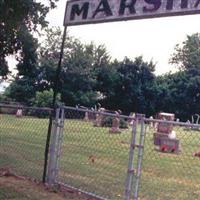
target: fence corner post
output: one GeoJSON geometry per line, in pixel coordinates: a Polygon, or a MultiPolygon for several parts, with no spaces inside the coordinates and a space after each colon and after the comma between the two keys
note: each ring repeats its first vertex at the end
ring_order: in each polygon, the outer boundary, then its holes
{"type": "Polygon", "coordinates": [[[56,153],[57,139],[57,135],[59,126],[59,122],[60,108],[59,108],[57,109],[56,110],[56,115],[54,120],[53,123],[51,131],[51,138],[49,152],[49,160],[47,170],[47,175],[46,180],[47,184],[51,185],[51,186],[55,184],[56,172],[56,153]]]}

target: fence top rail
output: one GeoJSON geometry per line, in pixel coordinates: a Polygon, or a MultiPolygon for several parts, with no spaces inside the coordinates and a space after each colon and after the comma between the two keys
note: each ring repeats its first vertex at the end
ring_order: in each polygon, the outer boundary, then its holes
{"type": "Polygon", "coordinates": [[[200,128],[200,124],[189,123],[187,122],[182,122],[170,121],[166,120],[154,119],[144,118],[144,121],[148,123],[152,122],[155,123],[163,123],[175,125],[180,126],[192,127],[191,126],[195,128],[200,128]]]}
{"type": "Polygon", "coordinates": [[[71,110],[76,111],[86,112],[95,114],[99,114],[112,117],[124,118],[125,119],[135,120],[137,118],[133,117],[124,115],[111,113],[99,111],[92,110],[85,108],[79,108],[67,106],[63,106],[62,108],[71,110]]]}
{"type": "Polygon", "coordinates": [[[61,107],[64,109],[68,109],[70,110],[86,112],[96,114],[101,114],[107,116],[123,118],[130,120],[134,120],[138,119],[140,120],[144,120],[144,122],[148,123],[150,122],[171,124],[181,126],[191,127],[191,126],[195,128],[200,128],[200,124],[189,123],[185,122],[180,122],[164,120],[157,119],[153,119],[142,117],[142,116],[138,118],[130,116],[123,115],[111,113],[104,112],[92,110],[85,108],[74,107],[66,106],[61,107]]]}
{"type": "Polygon", "coordinates": [[[16,105],[2,104],[0,102],[0,107],[4,108],[19,109],[24,109],[35,110],[42,111],[46,111],[50,112],[54,110],[50,108],[33,107],[31,107],[20,105],[16,105]]]}

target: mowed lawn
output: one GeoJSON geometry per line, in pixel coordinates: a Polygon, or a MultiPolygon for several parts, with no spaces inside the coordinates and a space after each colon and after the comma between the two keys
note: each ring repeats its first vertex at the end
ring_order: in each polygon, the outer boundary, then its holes
{"type": "Polygon", "coordinates": [[[88,199],[76,193],[71,192],[67,192],[65,193],[57,191],[54,189],[47,188],[42,184],[34,183],[36,182],[25,179],[22,179],[24,180],[15,177],[9,176],[11,177],[0,177],[0,199],[3,200],[86,200],[88,199]]]}
{"type": "MultiPolygon", "coordinates": [[[[106,198],[115,200],[123,198],[125,186],[125,181],[127,173],[129,146],[131,135],[131,128],[123,130],[121,134],[110,134],[108,128],[104,128],[94,127],[92,123],[81,120],[72,120],[66,119],[65,121],[61,160],[59,164],[60,169],[59,174],[58,181],[95,194],[106,198]]],[[[139,195],[141,199],[150,200],[177,200],[200,199],[200,159],[192,155],[200,148],[200,131],[195,131],[187,130],[183,127],[173,127],[181,144],[181,152],[177,155],[175,154],[163,153],[156,151],[153,142],[153,129],[149,129],[146,133],[144,155],[140,191],[139,195]]],[[[29,117],[18,118],[10,115],[0,115],[0,167],[9,167],[21,175],[41,179],[43,170],[44,154],[45,144],[48,126],[48,119],[41,119],[29,117]]],[[[137,150],[135,150],[134,165],[136,167],[137,155],[137,150]]],[[[138,126],[138,135],[139,137],[140,126],[138,126]]]]}

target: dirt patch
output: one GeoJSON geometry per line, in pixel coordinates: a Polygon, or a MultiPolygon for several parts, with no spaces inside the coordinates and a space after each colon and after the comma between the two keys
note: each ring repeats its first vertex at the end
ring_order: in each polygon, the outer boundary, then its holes
{"type": "Polygon", "coordinates": [[[72,191],[68,190],[64,192],[59,191],[57,188],[50,188],[39,182],[14,175],[9,171],[8,170],[3,172],[0,169],[0,199],[3,200],[13,200],[11,199],[20,200],[86,200],[88,199],[72,191]]]}

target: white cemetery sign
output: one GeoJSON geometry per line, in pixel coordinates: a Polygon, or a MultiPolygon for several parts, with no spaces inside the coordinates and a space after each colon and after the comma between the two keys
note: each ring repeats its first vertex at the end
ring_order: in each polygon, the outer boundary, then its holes
{"type": "Polygon", "coordinates": [[[97,23],[106,22],[127,20],[136,19],[151,18],[158,17],[171,16],[192,14],[196,14],[200,13],[200,0],[68,0],[65,13],[64,26],[78,25],[82,24],[97,23]]]}

